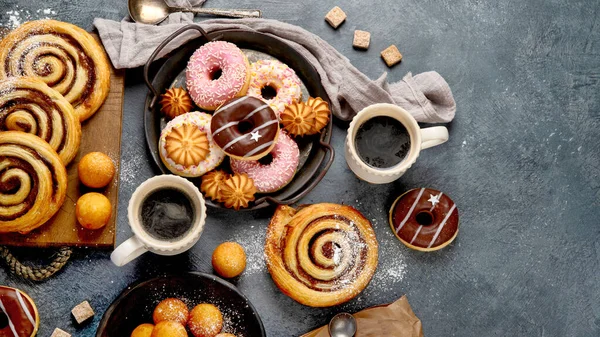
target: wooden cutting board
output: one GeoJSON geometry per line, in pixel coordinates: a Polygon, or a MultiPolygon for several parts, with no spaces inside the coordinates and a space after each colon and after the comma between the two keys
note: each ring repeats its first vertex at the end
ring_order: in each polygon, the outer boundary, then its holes
{"type": "Polygon", "coordinates": [[[16,233],[6,234],[0,234],[0,245],[35,247],[75,246],[82,247],[114,248],[115,240],[120,166],[121,136],[122,117],[124,93],[124,71],[111,68],[111,84],[108,96],[102,107],[89,119],[82,124],[82,136],[80,148],[77,157],[67,166],[68,180],[67,194],[65,202],[57,214],[49,221],[37,229],[25,235],[16,233]],[[101,193],[107,196],[112,205],[112,215],[110,221],[104,228],[93,231],[82,228],[77,222],[75,212],[75,203],[81,195],[92,191],[101,193]],[[103,189],[90,189],[81,184],[78,179],[77,166],[80,159],[86,154],[95,151],[103,152],[112,159],[116,169],[115,177],[109,186],[103,189]]]}

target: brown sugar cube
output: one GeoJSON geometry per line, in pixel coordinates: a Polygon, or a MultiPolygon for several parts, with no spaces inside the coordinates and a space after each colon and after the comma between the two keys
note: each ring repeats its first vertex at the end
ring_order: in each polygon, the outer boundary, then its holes
{"type": "Polygon", "coordinates": [[[73,308],[71,312],[78,324],[82,323],[93,316],[94,316],[94,312],[88,301],[84,301],[73,308]]]}
{"type": "Polygon", "coordinates": [[[391,45],[391,46],[387,48],[381,52],[381,56],[384,60],[388,67],[391,67],[398,63],[402,60],[402,55],[398,49],[395,45],[391,45]]]}
{"type": "Polygon", "coordinates": [[[359,30],[355,30],[354,34],[353,45],[355,48],[364,49],[368,49],[370,44],[370,35],[372,35],[368,32],[359,30]]]}
{"type": "Polygon", "coordinates": [[[55,329],[50,337],[71,337],[71,334],[68,333],[58,328],[55,328],[55,329]]]}
{"type": "Polygon", "coordinates": [[[334,8],[329,11],[325,17],[325,20],[335,29],[344,22],[347,16],[341,8],[337,6],[334,7],[334,8]]]}

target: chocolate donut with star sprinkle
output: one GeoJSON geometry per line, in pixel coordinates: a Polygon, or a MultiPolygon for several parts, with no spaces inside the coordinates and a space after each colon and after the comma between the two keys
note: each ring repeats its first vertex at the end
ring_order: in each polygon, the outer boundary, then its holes
{"type": "Polygon", "coordinates": [[[243,96],[245,97],[235,98],[225,103],[215,111],[212,118],[211,125],[211,132],[215,143],[228,155],[233,158],[240,160],[257,160],[265,156],[272,150],[276,143],[279,133],[279,122],[277,116],[270,106],[261,100],[250,96],[243,96]]]}
{"type": "Polygon", "coordinates": [[[394,233],[400,241],[410,248],[421,251],[435,251],[443,248],[452,242],[457,237],[459,226],[459,214],[455,204],[452,199],[442,192],[433,189],[425,188],[419,188],[408,191],[396,199],[390,211],[389,218],[390,225],[394,233]]]}

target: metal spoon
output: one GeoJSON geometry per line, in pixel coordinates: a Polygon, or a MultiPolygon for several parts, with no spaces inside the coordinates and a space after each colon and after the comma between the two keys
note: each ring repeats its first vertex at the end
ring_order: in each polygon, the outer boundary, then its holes
{"type": "Polygon", "coordinates": [[[331,337],[352,337],[356,334],[357,328],[357,324],[355,318],[351,314],[347,313],[339,313],[332,318],[328,326],[331,337]]]}
{"type": "Polygon", "coordinates": [[[237,18],[258,18],[262,16],[261,10],[235,9],[222,9],[200,8],[187,8],[171,7],[166,4],[164,0],[128,0],[128,10],[131,17],[135,22],[147,24],[158,24],[167,18],[170,13],[177,12],[190,12],[194,13],[237,18]]]}

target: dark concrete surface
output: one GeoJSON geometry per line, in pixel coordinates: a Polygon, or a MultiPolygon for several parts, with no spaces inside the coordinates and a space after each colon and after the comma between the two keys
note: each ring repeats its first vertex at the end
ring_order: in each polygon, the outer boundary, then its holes
{"type": "MultiPolygon", "coordinates": [[[[79,249],[64,271],[44,283],[32,284],[0,270],[0,283],[21,288],[37,300],[43,320],[39,336],[47,337],[56,326],[80,336],[92,337],[104,310],[124,287],[134,281],[167,272],[194,270],[211,272],[210,253],[219,242],[234,239],[245,245],[249,255],[249,268],[235,283],[258,308],[270,337],[296,336],[322,324],[339,311],[353,311],[392,301],[406,293],[428,336],[600,336],[600,6],[597,0],[560,1],[556,0],[506,1],[447,0],[367,1],[225,1],[209,0],[207,5],[215,7],[258,7],[266,16],[299,25],[323,37],[373,79],[388,70],[390,80],[399,80],[406,72],[439,71],[452,86],[458,108],[456,120],[450,124],[450,140],[446,144],[423,152],[417,163],[400,181],[384,186],[371,186],[356,179],[346,166],[343,155],[344,124],[335,124],[333,138],[337,155],[334,165],[321,184],[302,203],[333,202],[354,205],[373,221],[381,247],[380,262],[375,278],[359,297],[340,307],[321,309],[304,308],[278,291],[262,263],[262,245],[269,212],[257,214],[210,211],[206,229],[197,246],[185,255],[169,258],[148,254],[121,269],[111,265],[108,252],[79,249]],[[406,249],[391,233],[385,217],[394,197],[412,187],[433,187],[450,195],[457,203],[462,217],[460,234],[455,243],[440,252],[425,254],[406,249]],[[72,307],[83,300],[90,300],[97,313],[92,323],[76,328],[69,314],[72,307]],[[389,71],[377,55],[393,42],[405,56],[402,63],[389,71]],[[322,18],[333,5],[341,5],[349,18],[337,31],[330,28],[322,18]],[[366,53],[351,49],[354,28],[372,32],[372,46],[366,53]]],[[[126,205],[134,188],[154,173],[146,152],[142,124],[143,103],[147,90],[142,83],[140,70],[127,71],[123,130],[121,183],[117,240],[119,244],[131,235],[126,219],[126,205]]],[[[37,1],[1,1],[0,25],[10,24],[13,10],[30,19],[48,16],[71,22],[90,30],[93,17],[120,19],[127,13],[125,0],[37,1]]]]}

